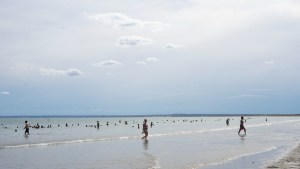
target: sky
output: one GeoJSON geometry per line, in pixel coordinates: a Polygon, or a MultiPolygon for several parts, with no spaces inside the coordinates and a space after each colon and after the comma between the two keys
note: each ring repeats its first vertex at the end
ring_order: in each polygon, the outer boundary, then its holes
{"type": "Polygon", "coordinates": [[[237,114],[266,113],[271,114],[300,113],[300,1],[295,0],[179,0],[44,0],[0,0],[0,116],[53,115],[117,115],[192,114],[215,114],[224,113],[237,114]]]}

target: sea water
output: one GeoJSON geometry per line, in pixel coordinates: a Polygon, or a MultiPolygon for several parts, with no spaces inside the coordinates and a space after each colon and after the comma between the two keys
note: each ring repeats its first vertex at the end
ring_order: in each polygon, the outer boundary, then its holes
{"type": "Polygon", "coordinates": [[[232,163],[238,168],[261,168],[266,161],[275,158],[283,149],[288,150],[298,145],[300,138],[300,117],[295,116],[279,117],[245,116],[247,135],[237,133],[239,128],[240,117],[146,117],[148,121],[149,131],[149,136],[147,140],[142,140],[142,124],[145,117],[123,117],[105,118],[101,117],[83,118],[0,118],[0,157],[1,161],[0,168],[23,169],[66,169],[70,168],[87,169],[149,169],[162,168],[171,169],[224,168],[232,163]],[[30,128],[30,135],[24,135],[24,123],[26,119],[31,126],[38,124],[46,128],[30,128]],[[242,159],[249,159],[246,164],[239,162],[233,163],[242,159]],[[226,118],[230,118],[230,124],[226,126],[226,118]],[[254,158],[264,156],[268,154],[267,158],[254,158]],[[97,129],[97,120],[101,126],[97,129]],[[154,125],[150,127],[151,121],[154,125]]]}

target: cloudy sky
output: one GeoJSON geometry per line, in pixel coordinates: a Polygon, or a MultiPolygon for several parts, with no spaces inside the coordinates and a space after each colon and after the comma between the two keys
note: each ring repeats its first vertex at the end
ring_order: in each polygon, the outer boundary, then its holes
{"type": "Polygon", "coordinates": [[[84,0],[42,0],[0,0],[0,115],[112,115],[145,114],[198,113],[300,113],[300,2],[296,0],[225,0],[84,0]]]}

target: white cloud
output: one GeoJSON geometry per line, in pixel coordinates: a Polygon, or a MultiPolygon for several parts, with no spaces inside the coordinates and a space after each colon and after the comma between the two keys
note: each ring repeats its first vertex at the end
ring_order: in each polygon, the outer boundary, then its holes
{"type": "Polygon", "coordinates": [[[276,89],[261,88],[263,89],[251,89],[254,91],[274,91],[276,89]]]}
{"type": "Polygon", "coordinates": [[[245,94],[243,95],[232,96],[226,97],[224,98],[231,99],[246,98],[263,98],[266,96],[262,95],[257,95],[247,94],[245,94]]]}
{"type": "Polygon", "coordinates": [[[104,60],[106,61],[102,61],[97,63],[93,63],[92,66],[101,67],[112,67],[117,66],[121,64],[122,63],[114,60],[104,60]]]}
{"type": "Polygon", "coordinates": [[[83,74],[82,71],[81,71],[77,69],[68,69],[67,71],[66,69],[66,74],[70,76],[78,76],[83,74]]]}
{"type": "Polygon", "coordinates": [[[272,60],[268,60],[270,61],[266,61],[263,63],[268,64],[274,64],[276,62],[272,60]]]}
{"type": "Polygon", "coordinates": [[[170,49],[173,48],[180,48],[184,47],[184,46],[180,44],[168,43],[163,47],[166,48],[170,49]]]}
{"type": "Polygon", "coordinates": [[[52,76],[59,75],[65,75],[65,71],[63,70],[59,70],[53,69],[49,68],[51,69],[41,68],[40,71],[41,74],[44,75],[54,75],[52,76]]]}
{"type": "Polygon", "coordinates": [[[11,93],[6,91],[2,91],[1,94],[2,95],[10,95],[11,93]]]}
{"type": "Polygon", "coordinates": [[[146,65],[147,63],[143,61],[137,61],[136,64],[142,65],[146,65]]]}
{"type": "Polygon", "coordinates": [[[147,61],[137,61],[136,64],[143,65],[149,64],[147,63],[149,62],[154,62],[158,61],[158,59],[154,57],[150,57],[145,60],[147,61]]]}
{"type": "Polygon", "coordinates": [[[170,25],[166,24],[156,21],[144,21],[137,19],[131,18],[124,14],[120,13],[99,13],[101,14],[97,14],[88,16],[89,18],[103,23],[104,24],[109,25],[111,25],[115,28],[123,29],[137,27],[142,28],[146,28],[150,29],[154,31],[162,30],[165,26],[166,27],[170,25]]]}
{"type": "Polygon", "coordinates": [[[153,31],[159,31],[167,27],[170,27],[168,26],[170,25],[166,24],[156,21],[142,21],[141,23],[141,27],[151,29],[153,31]]]}
{"type": "Polygon", "coordinates": [[[83,74],[82,71],[78,70],[79,69],[74,69],[60,70],[49,68],[50,69],[42,68],[41,67],[40,72],[43,75],[50,75],[54,76],[59,75],[76,76],[82,75],[83,74]]]}
{"type": "Polygon", "coordinates": [[[126,46],[124,47],[133,46],[141,46],[151,44],[153,43],[153,40],[148,38],[137,36],[123,36],[118,39],[117,44],[119,46],[126,46]]]}
{"type": "Polygon", "coordinates": [[[147,58],[147,61],[155,61],[153,62],[158,61],[158,59],[154,57],[149,57],[151,58],[147,58]]]}

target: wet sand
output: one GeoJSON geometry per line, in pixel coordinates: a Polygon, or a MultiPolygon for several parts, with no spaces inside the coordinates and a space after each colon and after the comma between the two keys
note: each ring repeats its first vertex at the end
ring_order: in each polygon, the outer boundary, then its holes
{"type": "Polygon", "coordinates": [[[269,169],[275,168],[280,169],[299,169],[300,167],[300,145],[298,145],[298,147],[293,150],[288,154],[282,158],[277,161],[272,163],[265,168],[269,169]]]}

